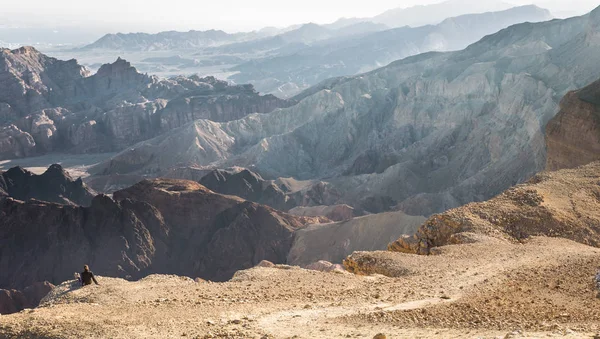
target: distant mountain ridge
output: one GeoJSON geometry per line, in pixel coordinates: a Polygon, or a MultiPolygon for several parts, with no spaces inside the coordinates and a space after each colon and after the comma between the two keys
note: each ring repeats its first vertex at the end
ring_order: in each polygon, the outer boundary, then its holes
{"type": "Polygon", "coordinates": [[[388,66],[357,76],[329,79],[296,97],[297,105],[265,115],[251,115],[242,119],[219,124],[198,120],[173,133],[138,144],[97,167],[104,173],[140,173],[159,164],[161,168],[190,159],[197,164],[213,168],[245,167],[257,172],[264,178],[291,177],[326,181],[342,197],[333,204],[346,204],[359,208],[374,201],[397,208],[411,215],[427,215],[473,201],[486,199],[529,177],[546,166],[543,126],[558,112],[558,101],[567,91],[581,87],[600,77],[600,71],[596,66],[600,59],[600,7],[588,15],[562,20],[517,24],[485,37],[461,51],[444,53],[425,53],[394,62],[388,66]],[[202,152],[189,149],[185,155],[165,154],[164,150],[180,148],[191,143],[202,145],[202,152]],[[154,159],[149,162],[134,159],[154,159]]]}
{"type": "Polygon", "coordinates": [[[446,51],[463,49],[486,35],[494,33],[506,27],[524,22],[537,22],[549,20],[553,17],[547,10],[532,5],[528,5],[497,12],[464,15],[447,19],[436,25],[431,25],[414,28],[404,27],[368,33],[341,40],[326,40],[293,53],[287,53],[282,56],[268,57],[251,61],[237,66],[231,70],[239,72],[229,78],[241,83],[251,82],[256,84],[261,91],[285,96],[292,93],[278,93],[276,88],[287,82],[294,83],[299,88],[304,88],[329,78],[344,75],[352,75],[384,66],[393,61],[417,54],[432,51],[446,51]]]}
{"type": "Polygon", "coordinates": [[[102,49],[123,50],[142,50],[149,51],[153,50],[201,48],[254,39],[269,35],[267,34],[258,32],[230,34],[220,30],[216,30],[198,31],[192,30],[187,32],[167,31],[154,34],[144,33],[125,33],[107,34],[95,42],[84,47],[84,50],[102,49]]]}
{"type": "Polygon", "coordinates": [[[408,26],[415,27],[432,24],[436,24],[447,18],[463,15],[505,10],[514,6],[507,2],[494,0],[490,1],[462,0],[448,0],[439,3],[424,5],[418,5],[413,7],[392,9],[385,12],[372,18],[371,21],[378,23],[382,23],[390,27],[408,26]]]}

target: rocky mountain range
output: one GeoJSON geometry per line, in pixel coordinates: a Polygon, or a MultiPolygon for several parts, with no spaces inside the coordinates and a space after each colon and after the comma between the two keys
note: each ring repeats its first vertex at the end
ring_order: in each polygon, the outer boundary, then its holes
{"type": "Polygon", "coordinates": [[[417,5],[412,7],[391,9],[370,19],[371,21],[384,24],[390,27],[408,26],[415,27],[440,23],[446,18],[458,16],[466,14],[491,12],[504,10],[513,7],[510,3],[496,0],[483,2],[470,0],[448,0],[437,3],[424,5],[417,5]]]}
{"type": "Polygon", "coordinates": [[[154,34],[142,33],[127,33],[107,34],[93,43],[81,48],[84,50],[95,50],[99,49],[120,50],[132,50],[147,51],[158,50],[203,48],[216,46],[249,40],[258,39],[267,35],[261,32],[256,32],[229,34],[221,30],[198,31],[192,30],[187,32],[166,31],[154,34]]]}
{"type": "Polygon", "coordinates": [[[53,151],[82,153],[120,150],[134,143],[151,138],[171,129],[200,118],[208,118],[218,122],[237,119],[254,112],[269,112],[278,107],[288,106],[292,103],[270,96],[262,96],[255,92],[251,85],[231,86],[212,77],[201,78],[196,76],[161,79],[140,73],[126,61],[119,58],[114,63],[104,65],[93,75],[74,60],[64,61],[49,57],[30,47],[25,47],[15,50],[1,49],[0,57],[0,156],[4,158],[22,157],[53,151]]]}
{"type": "Polygon", "coordinates": [[[386,67],[362,75],[330,79],[296,97],[297,105],[267,114],[253,114],[241,119],[223,123],[200,120],[130,148],[93,170],[104,175],[158,172],[186,162],[211,168],[246,167],[268,179],[283,177],[324,181],[340,198],[326,205],[347,204],[359,209],[376,201],[386,209],[397,208],[411,215],[428,215],[473,201],[484,200],[519,182],[523,182],[545,167],[546,159],[543,131],[546,124],[557,112],[559,99],[570,90],[582,87],[600,77],[595,65],[600,53],[600,9],[585,16],[539,23],[518,24],[486,37],[461,51],[446,53],[426,53],[395,62],[386,67]],[[169,154],[168,149],[186,150],[179,154],[169,154]]]}
{"type": "MultiPolygon", "coordinates": [[[[463,49],[486,35],[494,33],[513,24],[545,21],[552,18],[549,11],[530,5],[508,9],[503,11],[471,14],[448,18],[435,25],[416,27],[405,26],[400,28],[384,30],[343,39],[327,40],[303,49],[296,52],[256,59],[232,68],[237,73],[229,78],[240,83],[253,83],[262,92],[285,96],[294,92],[281,92],[282,86],[293,84],[292,88],[306,88],[329,78],[345,75],[351,75],[372,70],[386,65],[393,61],[414,55],[431,51],[447,51],[463,49]]],[[[420,18],[425,16],[414,16],[420,18]]]]}

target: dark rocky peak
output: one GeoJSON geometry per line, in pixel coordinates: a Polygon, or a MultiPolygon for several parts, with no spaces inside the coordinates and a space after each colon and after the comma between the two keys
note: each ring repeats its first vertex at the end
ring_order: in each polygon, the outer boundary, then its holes
{"type": "Polygon", "coordinates": [[[69,181],[73,181],[70,175],[63,169],[61,165],[57,164],[53,164],[49,166],[49,168],[41,175],[45,178],[52,180],[69,181]]]}
{"type": "Polygon", "coordinates": [[[214,191],[222,194],[235,195],[247,199],[255,201],[262,192],[264,180],[257,174],[245,169],[239,172],[217,169],[216,169],[201,179],[200,183],[206,187],[214,191]]]}
{"type": "Polygon", "coordinates": [[[145,74],[139,73],[136,68],[131,65],[131,63],[119,57],[114,63],[102,65],[95,75],[92,77],[97,78],[106,78],[118,80],[132,80],[141,81],[150,79],[151,77],[145,74]]]}
{"type": "Polygon", "coordinates": [[[4,190],[8,196],[12,197],[19,200],[26,200],[33,199],[62,204],[89,206],[95,193],[84,184],[81,179],[73,180],[69,174],[58,164],[54,164],[47,169],[43,174],[37,175],[20,167],[14,167],[1,174],[0,189],[5,186],[4,190]]]}
{"type": "Polygon", "coordinates": [[[120,57],[119,56],[114,63],[110,64],[106,64],[102,65],[96,74],[98,76],[114,76],[120,73],[127,72],[133,72],[138,73],[135,67],[131,66],[131,63],[125,60],[120,57]]]}
{"type": "Polygon", "coordinates": [[[155,78],[145,74],[139,73],[136,68],[131,65],[131,63],[119,57],[114,63],[102,65],[96,74],[87,78],[85,84],[87,94],[101,98],[107,95],[112,95],[117,94],[122,96],[130,92],[132,93],[123,97],[131,100],[138,101],[139,91],[143,90],[150,84],[155,82],[155,78]]]}

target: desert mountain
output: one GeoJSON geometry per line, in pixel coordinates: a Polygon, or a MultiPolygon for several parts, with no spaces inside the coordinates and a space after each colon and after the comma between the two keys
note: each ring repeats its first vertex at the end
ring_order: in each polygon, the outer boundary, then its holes
{"type": "Polygon", "coordinates": [[[580,90],[569,92],[560,103],[560,111],[548,124],[546,128],[547,158],[547,170],[554,170],[572,168],[595,161],[600,160],[600,82],[596,81],[580,90]]]}
{"type": "Polygon", "coordinates": [[[426,5],[418,5],[413,7],[392,9],[385,12],[370,19],[371,21],[384,24],[390,27],[410,26],[415,27],[440,23],[446,18],[458,16],[466,14],[481,13],[505,10],[513,6],[509,3],[495,0],[485,2],[470,0],[449,0],[438,3],[426,5]]]}
{"type": "Polygon", "coordinates": [[[1,49],[0,55],[0,157],[22,157],[51,151],[72,152],[105,152],[122,149],[134,143],[156,136],[163,132],[200,118],[222,121],[237,119],[254,112],[268,112],[278,107],[291,104],[272,96],[259,96],[250,85],[231,86],[212,77],[202,78],[196,76],[161,79],[140,73],[126,61],[120,58],[112,64],[103,65],[94,76],[74,60],[62,61],[47,56],[30,47],[24,47],[16,50],[1,49]]]}
{"type": "Polygon", "coordinates": [[[322,40],[349,35],[385,29],[386,25],[370,22],[357,22],[353,24],[337,28],[309,23],[285,29],[263,30],[255,32],[230,34],[219,30],[179,32],[174,31],[162,32],[154,34],[140,33],[129,33],[107,34],[95,42],[82,48],[82,51],[99,50],[141,51],[180,50],[216,50],[225,52],[261,50],[267,51],[268,49],[281,48],[289,44],[307,44],[322,40]]]}
{"type": "Polygon", "coordinates": [[[439,51],[460,50],[477,41],[486,35],[494,33],[511,25],[526,22],[538,22],[552,19],[550,13],[546,10],[532,5],[512,8],[504,11],[465,15],[446,19],[437,24],[413,28],[407,26],[389,30],[385,30],[341,40],[325,41],[294,53],[255,60],[237,66],[232,69],[239,72],[230,78],[237,82],[255,84],[260,91],[280,95],[287,95],[291,92],[283,93],[278,89],[285,83],[294,83],[297,88],[306,88],[328,78],[345,75],[351,75],[372,70],[388,64],[393,61],[413,55],[431,51],[439,51]]]}
{"type": "Polygon", "coordinates": [[[389,209],[393,205],[411,215],[427,215],[473,201],[484,200],[519,182],[523,182],[546,166],[543,130],[546,124],[557,112],[559,99],[570,90],[582,87],[600,77],[600,72],[595,66],[600,57],[600,8],[587,15],[569,19],[515,25],[487,37],[461,51],[446,53],[426,53],[395,62],[386,67],[358,76],[330,79],[298,96],[299,103],[289,108],[278,109],[269,114],[252,114],[242,119],[223,123],[200,120],[159,137],[140,143],[97,167],[97,173],[148,173],[167,169],[186,162],[216,168],[239,166],[251,169],[265,178],[292,177],[302,180],[317,179],[325,181],[340,193],[340,200],[328,204],[348,204],[357,208],[376,200],[389,209]],[[169,153],[173,149],[186,150],[178,154],[169,153]]]}
{"type": "Polygon", "coordinates": [[[0,266],[3,272],[0,278],[0,288],[23,288],[37,282],[46,280],[55,283],[71,278],[74,272],[87,263],[95,270],[111,276],[136,279],[152,273],[170,273],[215,280],[227,280],[236,270],[252,267],[262,260],[285,264],[293,239],[293,232],[308,222],[313,222],[319,219],[296,217],[235,197],[216,194],[193,181],[162,180],[143,181],[127,189],[114,193],[114,199],[101,195],[94,197],[90,207],[62,205],[32,200],[23,202],[12,198],[2,199],[0,211],[0,266]]]}
{"type": "Polygon", "coordinates": [[[56,164],[49,167],[43,174],[39,175],[34,174],[20,167],[14,167],[5,172],[0,172],[0,197],[4,196],[25,201],[31,199],[70,205],[89,206],[95,193],[86,186],[81,179],[73,180],[67,172],[59,165],[56,164]]]}
{"type": "Polygon", "coordinates": [[[221,45],[255,39],[265,36],[266,31],[245,33],[230,34],[220,30],[197,31],[192,30],[187,32],[166,31],[154,34],[142,33],[127,33],[107,34],[92,44],[83,47],[83,50],[97,50],[101,49],[116,50],[132,50],[147,51],[160,50],[183,49],[195,49],[221,45]]]}

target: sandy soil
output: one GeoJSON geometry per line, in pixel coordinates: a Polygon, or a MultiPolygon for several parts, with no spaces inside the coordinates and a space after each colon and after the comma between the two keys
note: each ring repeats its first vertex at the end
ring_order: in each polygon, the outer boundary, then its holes
{"type": "Polygon", "coordinates": [[[344,338],[372,338],[378,333],[384,333],[389,338],[542,338],[553,337],[590,338],[600,331],[600,300],[596,296],[592,278],[600,262],[600,249],[557,238],[535,238],[525,244],[512,244],[496,240],[474,244],[445,246],[434,256],[421,256],[389,252],[360,252],[353,255],[357,261],[367,262],[391,276],[377,274],[369,276],[311,271],[287,266],[272,268],[259,267],[237,273],[231,281],[224,283],[196,282],[188,278],[154,275],[136,282],[100,277],[100,286],[74,288],[67,282],[57,287],[43,302],[41,307],[0,318],[0,338],[344,338]]]}

